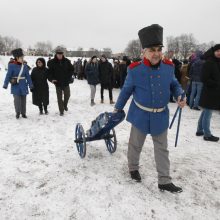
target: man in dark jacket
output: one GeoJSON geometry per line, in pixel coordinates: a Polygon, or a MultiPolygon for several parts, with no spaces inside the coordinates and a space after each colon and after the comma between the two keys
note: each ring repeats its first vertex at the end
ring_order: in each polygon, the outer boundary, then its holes
{"type": "Polygon", "coordinates": [[[204,108],[201,114],[199,119],[198,124],[196,135],[199,136],[204,136],[204,140],[207,141],[212,141],[216,142],[219,141],[219,137],[216,137],[211,134],[210,127],[210,123],[212,115],[213,110],[220,110],[220,44],[216,44],[212,49],[212,56],[205,61],[207,62],[204,63],[201,80],[203,82],[203,86],[200,101],[200,106],[204,108]]]}
{"type": "Polygon", "coordinates": [[[68,112],[68,106],[67,108],[69,97],[70,99],[70,89],[69,85],[71,81],[74,70],[74,68],[71,63],[70,60],[64,57],[64,52],[63,48],[57,46],[55,58],[50,60],[49,59],[48,64],[50,81],[55,84],[56,88],[57,97],[60,114],[60,116],[64,116],[64,110],[68,112]],[[63,93],[64,95],[64,101],[63,98],[63,93]]]}
{"type": "Polygon", "coordinates": [[[201,81],[202,69],[204,62],[201,58],[202,58],[202,54],[203,55],[201,51],[197,51],[199,52],[196,52],[196,59],[192,65],[189,73],[190,79],[192,83],[192,87],[190,96],[190,100],[189,104],[190,108],[194,109],[195,110],[200,110],[198,106],[199,104],[199,100],[201,95],[202,87],[203,85],[201,81]]]}
{"type": "Polygon", "coordinates": [[[112,63],[109,63],[106,56],[104,55],[101,56],[101,61],[99,67],[99,77],[101,85],[101,103],[104,103],[104,89],[108,89],[109,90],[109,94],[110,104],[114,104],[113,99],[112,91],[113,73],[113,68],[111,64],[112,63]]]}

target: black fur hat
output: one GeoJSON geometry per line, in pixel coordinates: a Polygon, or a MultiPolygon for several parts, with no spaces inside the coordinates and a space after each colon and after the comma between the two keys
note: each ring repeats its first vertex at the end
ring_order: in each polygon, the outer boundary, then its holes
{"type": "Polygon", "coordinates": [[[14,58],[16,58],[24,56],[23,51],[21,48],[18,48],[11,51],[11,52],[14,58]]]}
{"type": "Polygon", "coordinates": [[[163,46],[163,29],[160,25],[156,24],[152,24],[151,26],[148,26],[140,30],[139,31],[138,33],[141,44],[143,49],[146,48],[148,48],[154,46],[163,46]]]}
{"type": "Polygon", "coordinates": [[[213,48],[214,53],[215,51],[220,49],[220,44],[216,44],[213,48]]]}

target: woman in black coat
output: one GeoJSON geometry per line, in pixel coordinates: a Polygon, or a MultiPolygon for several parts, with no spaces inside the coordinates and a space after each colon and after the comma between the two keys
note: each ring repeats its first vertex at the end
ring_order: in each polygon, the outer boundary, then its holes
{"type": "Polygon", "coordinates": [[[199,119],[196,135],[200,136],[204,135],[204,140],[209,141],[215,141],[215,142],[219,140],[219,137],[216,137],[211,134],[210,127],[210,123],[212,115],[213,110],[220,110],[220,44],[216,44],[212,49],[212,56],[209,57],[204,64],[202,73],[201,80],[203,83],[203,87],[200,100],[200,105],[203,109],[203,110],[199,119]]]}
{"type": "Polygon", "coordinates": [[[32,94],[32,96],[33,104],[38,106],[41,116],[43,113],[43,107],[44,109],[45,114],[48,114],[47,106],[49,105],[49,88],[47,80],[48,80],[48,70],[46,67],[46,63],[44,58],[38,58],[36,62],[36,67],[32,70],[31,77],[34,87],[32,94]]]}

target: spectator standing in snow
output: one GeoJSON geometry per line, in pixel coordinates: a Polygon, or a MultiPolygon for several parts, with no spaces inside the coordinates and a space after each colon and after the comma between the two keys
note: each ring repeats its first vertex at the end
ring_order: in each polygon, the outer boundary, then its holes
{"type": "Polygon", "coordinates": [[[44,58],[38,58],[36,62],[36,67],[32,70],[31,77],[34,87],[32,94],[32,98],[33,104],[39,107],[40,116],[41,115],[42,115],[44,109],[45,114],[48,114],[47,106],[49,105],[49,88],[47,80],[48,80],[48,70],[46,67],[46,62],[44,58]]]}
{"type": "Polygon", "coordinates": [[[212,55],[206,61],[203,66],[201,81],[202,81],[203,85],[200,101],[200,105],[203,109],[199,119],[198,124],[196,135],[199,136],[203,136],[204,140],[207,141],[211,141],[215,142],[219,141],[219,137],[217,137],[213,136],[210,130],[210,124],[212,116],[213,111],[216,110],[220,111],[220,44],[216,44],[212,49],[208,51],[209,54],[211,50],[212,51],[212,55]]]}
{"type": "Polygon", "coordinates": [[[186,91],[189,79],[188,66],[188,60],[186,59],[184,60],[183,61],[183,65],[182,65],[180,70],[181,80],[181,84],[182,88],[186,91]]]}
{"type": "Polygon", "coordinates": [[[172,91],[181,108],[185,106],[186,100],[181,101],[181,96],[184,92],[174,75],[174,70],[173,63],[167,60],[162,60],[163,32],[163,28],[156,24],[144,28],[139,31],[139,37],[144,52],[143,53],[144,58],[142,62],[135,62],[130,65],[128,69],[128,73],[123,87],[116,103],[115,108],[115,112],[122,110],[127,102],[130,96],[133,95],[133,99],[131,103],[127,117],[127,120],[132,124],[127,154],[128,160],[128,167],[130,172],[131,178],[141,183],[141,177],[139,171],[139,159],[145,140],[147,134],[153,135],[152,136],[154,147],[154,151],[156,166],[158,174],[158,188],[163,191],[166,190],[173,193],[178,192],[182,192],[181,188],[176,186],[171,182],[170,171],[170,166],[167,136],[167,131],[169,124],[169,113],[168,106],[170,95],[170,90],[172,91]]]}
{"type": "Polygon", "coordinates": [[[120,63],[119,65],[119,60],[115,59],[114,61],[113,74],[113,87],[115,88],[119,88],[120,86],[120,71],[119,67],[120,63]]]}
{"type": "Polygon", "coordinates": [[[96,55],[91,58],[91,61],[86,65],[85,72],[88,83],[90,85],[91,95],[90,94],[91,100],[91,106],[95,105],[94,99],[95,99],[96,90],[96,86],[99,82],[99,68],[96,55]]]}
{"type": "Polygon", "coordinates": [[[16,114],[16,118],[19,119],[20,115],[21,114],[23,118],[27,118],[26,113],[26,97],[29,92],[28,91],[28,85],[32,91],[33,87],[33,86],[31,78],[29,74],[29,70],[26,64],[24,64],[24,56],[23,52],[21,48],[19,48],[12,51],[12,55],[14,56],[15,60],[8,65],[8,71],[6,75],[4,83],[3,88],[7,89],[9,83],[11,83],[11,93],[13,94],[14,98],[14,105],[16,114]]]}
{"type": "Polygon", "coordinates": [[[77,77],[79,80],[83,80],[83,71],[82,60],[80,59],[79,58],[75,64],[75,69],[77,76],[77,77]]]}
{"type": "Polygon", "coordinates": [[[109,93],[110,104],[114,104],[112,92],[113,82],[113,69],[112,64],[108,62],[107,58],[104,54],[103,56],[102,54],[99,66],[99,77],[101,85],[101,103],[104,103],[104,89],[108,89],[109,93]]]}
{"type": "Polygon", "coordinates": [[[190,97],[190,100],[189,104],[190,108],[196,110],[200,110],[199,107],[198,108],[201,93],[203,84],[202,83],[201,81],[202,69],[204,62],[201,58],[202,58],[202,54],[203,55],[201,51],[197,51],[199,52],[196,52],[196,56],[195,60],[190,69],[189,75],[192,85],[190,97]]]}
{"type": "Polygon", "coordinates": [[[57,95],[58,105],[60,113],[60,117],[64,115],[64,110],[68,112],[68,103],[70,96],[70,89],[69,84],[71,83],[74,70],[74,68],[69,59],[67,59],[64,55],[64,51],[62,47],[57,47],[55,57],[49,61],[47,65],[49,69],[49,78],[52,83],[56,86],[56,91],[57,95]],[[64,100],[63,98],[64,95],[64,100]]]}
{"type": "Polygon", "coordinates": [[[125,78],[126,80],[127,72],[127,67],[131,64],[128,64],[128,60],[127,56],[123,56],[122,61],[119,66],[120,76],[120,88],[122,88],[124,84],[125,78]]]}

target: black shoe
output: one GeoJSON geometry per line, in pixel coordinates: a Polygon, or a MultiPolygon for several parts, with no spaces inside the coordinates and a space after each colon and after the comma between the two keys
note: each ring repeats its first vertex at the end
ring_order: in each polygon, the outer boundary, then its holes
{"type": "Polygon", "coordinates": [[[203,136],[204,134],[204,132],[196,132],[196,136],[203,136]]]}
{"type": "Polygon", "coordinates": [[[138,170],[134,170],[136,171],[130,171],[131,178],[137,181],[137,182],[141,182],[141,178],[140,174],[138,170]]]}
{"type": "Polygon", "coordinates": [[[200,111],[200,108],[196,107],[191,108],[194,110],[200,111]]]}
{"type": "Polygon", "coordinates": [[[48,115],[49,114],[48,110],[45,110],[45,114],[48,115]]]}
{"type": "Polygon", "coordinates": [[[68,111],[68,107],[66,105],[64,108],[65,111],[68,111]]]}
{"type": "Polygon", "coordinates": [[[207,141],[218,142],[219,141],[219,137],[216,137],[212,135],[209,137],[204,137],[204,140],[207,141]]]}
{"type": "Polygon", "coordinates": [[[172,193],[179,193],[183,191],[182,188],[176,186],[172,183],[168,183],[170,184],[158,184],[158,189],[159,187],[160,191],[164,192],[162,191],[168,191],[172,193]]]}
{"type": "Polygon", "coordinates": [[[41,115],[43,115],[43,110],[38,113],[41,115]]]}
{"type": "Polygon", "coordinates": [[[19,119],[20,115],[20,113],[16,113],[16,119],[19,119]]]}
{"type": "Polygon", "coordinates": [[[27,118],[26,114],[22,114],[23,119],[24,118],[27,118]]]}
{"type": "Polygon", "coordinates": [[[60,116],[64,116],[64,113],[62,112],[60,112],[60,116]]]}

